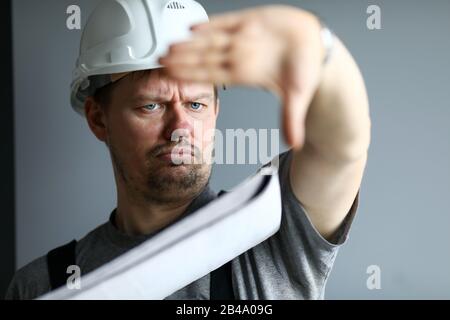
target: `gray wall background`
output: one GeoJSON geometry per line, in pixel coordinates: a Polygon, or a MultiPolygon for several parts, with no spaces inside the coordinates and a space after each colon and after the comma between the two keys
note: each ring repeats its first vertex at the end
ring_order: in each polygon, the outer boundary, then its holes
{"type": "MultiPolygon", "coordinates": [[[[339,1],[279,1],[305,8],[320,14],[343,40],[356,58],[364,75],[370,98],[373,133],[368,165],[362,187],[360,209],[351,231],[349,242],[342,248],[327,286],[327,299],[369,299],[450,298],[450,165],[450,92],[449,59],[450,1],[436,0],[431,2],[414,0],[380,1],[343,0],[339,1]],[[382,30],[369,31],[366,26],[366,10],[369,4],[380,5],[382,13],[382,30]],[[366,267],[377,264],[381,269],[381,290],[367,290],[366,267]]],[[[51,249],[74,238],[80,238],[96,226],[104,222],[115,205],[115,188],[109,156],[106,149],[90,132],[84,120],[72,111],[69,104],[69,86],[81,32],[66,29],[66,8],[73,3],[81,7],[83,24],[98,1],[14,0],[13,5],[16,166],[16,264],[20,267],[51,249]]],[[[246,88],[233,88],[221,93],[222,105],[218,128],[279,128],[278,101],[268,93],[246,88]]],[[[242,165],[219,165],[214,169],[212,184],[216,190],[230,188],[255,171],[258,166],[242,165]]],[[[210,0],[201,2],[210,14],[262,4],[269,1],[227,1],[210,0]]]]}

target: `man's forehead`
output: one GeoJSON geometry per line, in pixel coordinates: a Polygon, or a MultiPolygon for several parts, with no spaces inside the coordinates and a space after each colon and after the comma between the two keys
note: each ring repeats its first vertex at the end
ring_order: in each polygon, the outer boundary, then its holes
{"type": "Polygon", "coordinates": [[[176,95],[180,94],[180,98],[188,98],[200,96],[203,98],[214,98],[213,84],[174,80],[170,78],[159,69],[156,71],[149,72],[144,75],[133,77],[133,85],[137,96],[148,96],[157,97],[163,99],[169,99],[176,95]]]}

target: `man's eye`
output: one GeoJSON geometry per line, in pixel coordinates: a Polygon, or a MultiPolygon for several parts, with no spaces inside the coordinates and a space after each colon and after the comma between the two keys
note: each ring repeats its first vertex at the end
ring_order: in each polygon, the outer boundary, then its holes
{"type": "Polygon", "coordinates": [[[204,106],[203,104],[196,102],[192,102],[190,103],[192,110],[193,108],[196,112],[197,111],[201,110],[204,106]]]}
{"type": "Polygon", "coordinates": [[[159,104],[155,103],[150,103],[152,104],[148,104],[142,107],[144,108],[144,109],[148,111],[153,111],[158,110],[161,106],[159,104]]]}

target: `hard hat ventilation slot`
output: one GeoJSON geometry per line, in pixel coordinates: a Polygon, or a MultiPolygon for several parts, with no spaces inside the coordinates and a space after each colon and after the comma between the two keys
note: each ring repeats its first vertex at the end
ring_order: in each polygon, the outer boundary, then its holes
{"type": "Polygon", "coordinates": [[[185,9],[185,6],[178,2],[174,1],[175,2],[170,2],[167,6],[168,9],[185,9]]]}

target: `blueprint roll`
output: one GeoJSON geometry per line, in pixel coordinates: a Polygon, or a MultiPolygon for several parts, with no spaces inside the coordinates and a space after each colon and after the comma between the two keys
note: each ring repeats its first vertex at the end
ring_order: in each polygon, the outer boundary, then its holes
{"type": "Polygon", "coordinates": [[[70,289],[65,286],[46,294],[38,299],[162,299],[202,277],[270,237],[279,230],[281,219],[281,199],[278,173],[276,169],[266,169],[264,174],[258,173],[250,177],[227,193],[162,231],[150,239],[90,273],[82,276],[80,289],[70,289]]]}

